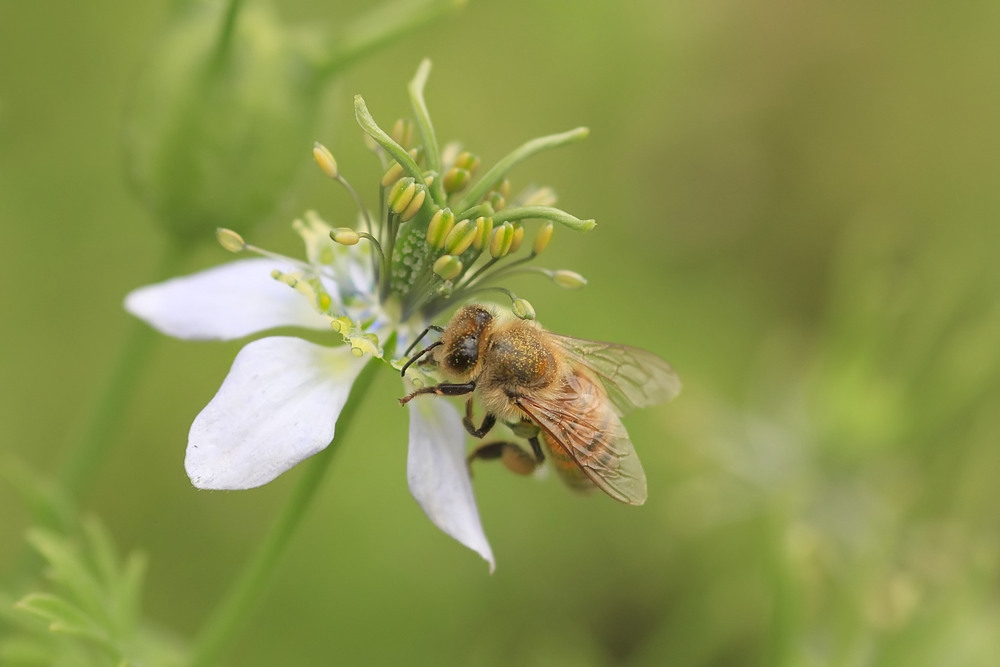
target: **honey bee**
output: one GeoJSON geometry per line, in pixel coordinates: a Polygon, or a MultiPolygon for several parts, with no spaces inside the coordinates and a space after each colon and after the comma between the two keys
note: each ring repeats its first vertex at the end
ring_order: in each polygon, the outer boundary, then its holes
{"type": "Polygon", "coordinates": [[[402,405],[421,395],[456,396],[469,395],[463,423],[469,434],[482,439],[500,420],[508,424],[516,436],[526,439],[532,448],[531,455],[515,442],[492,442],[478,446],[468,457],[469,466],[476,459],[501,459],[512,471],[527,475],[545,461],[539,438],[546,445],[558,473],[569,486],[580,491],[597,487],[615,500],[632,505],[643,505],[648,494],[642,466],[620,418],[632,409],[668,401],[679,393],[682,383],[670,365],[655,354],[625,345],[585,340],[551,333],[534,322],[517,319],[480,304],[459,308],[446,327],[429,327],[441,333],[440,339],[413,356],[402,369],[403,376],[410,365],[430,352],[427,362],[436,364],[448,381],[421,388],[400,399],[402,405]],[[473,420],[473,397],[485,408],[485,416],[478,427],[473,420]]]}

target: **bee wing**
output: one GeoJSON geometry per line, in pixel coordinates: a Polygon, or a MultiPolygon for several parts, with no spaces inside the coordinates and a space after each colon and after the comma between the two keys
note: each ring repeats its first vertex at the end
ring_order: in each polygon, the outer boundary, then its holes
{"type": "Polygon", "coordinates": [[[637,348],[619,344],[587,340],[552,333],[555,340],[575,362],[592,371],[600,380],[619,414],[623,415],[635,408],[645,407],[669,401],[679,393],[682,385],[677,374],[668,362],[653,353],[637,348]]]}
{"type": "Polygon", "coordinates": [[[513,397],[514,402],[542,431],[547,442],[553,443],[567,451],[579,468],[602,490],[614,499],[627,504],[640,505],[645,502],[647,495],[645,475],[635,450],[617,414],[610,408],[603,393],[592,381],[571,374],[566,381],[559,393],[550,398],[527,395],[513,397]]]}

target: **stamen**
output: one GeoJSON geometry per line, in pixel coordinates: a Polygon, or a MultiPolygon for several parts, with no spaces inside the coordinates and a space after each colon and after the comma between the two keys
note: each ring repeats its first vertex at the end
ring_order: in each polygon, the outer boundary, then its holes
{"type": "Polygon", "coordinates": [[[393,186],[388,195],[388,201],[390,208],[395,214],[400,215],[406,210],[416,193],[417,187],[413,178],[408,176],[398,180],[393,186]]]}
{"type": "Polygon", "coordinates": [[[556,270],[549,275],[557,285],[566,289],[577,289],[587,285],[587,280],[580,274],[570,270],[556,270]]]}
{"type": "Polygon", "coordinates": [[[443,280],[453,280],[461,274],[463,267],[461,260],[456,255],[443,255],[434,262],[433,268],[433,272],[443,280]]]}
{"type": "Polygon", "coordinates": [[[219,244],[228,251],[234,253],[238,253],[248,248],[242,236],[236,232],[232,230],[224,228],[216,228],[216,238],[219,244]]]}
{"type": "Polygon", "coordinates": [[[537,255],[543,252],[547,247],[551,241],[554,231],[554,226],[552,222],[548,221],[540,228],[536,234],[533,245],[533,254],[537,255]]]}
{"type": "Polygon", "coordinates": [[[477,250],[483,250],[488,243],[493,230],[494,223],[492,217],[480,217],[476,219],[477,233],[473,242],[473,247],[477,250]]]}
{"type": "Polygon", "coordinates": [[[356,231],[350,228],[344,227],[334,229],[330,232],[330,236],[333,241],[339,244],[347,246],[353,246],[357,244],[361,238],[361,235],[356,231]]]}
{"type": "Polygon", "coordinates": [[[325,146],[318,142],[314,142],[313,156],[318,165],[327,176],[332,179],[337,179],[339,175],[338,165],[333,155],[325,146]]]}
{"type": "Polygon", "coordinates": [[[443,178],[443,186],[446,194],[450,195],[459,192],[465,188],[471,180],[471,174],[468,170],[457,167],[451,167],[445,174],[443,178]]]}
{"type": "Polygon", "coordinates": [[[491,256],[496,260],[504,256],[509,252],[513,239],[514,229],[510,222],[506,222],[494,230],[491,239],[489,248],[491,256]]]}
{"type": "Polygon", "coordinates": [[[404,169],[400,163],[394,161],[385,172],[381,180],[381,185],[384,187],[388,187],[399,180],[404,173],[404,169]]]}
{"type": "Polygon", "coordinates": [[[466,251],[472,244],[475,239],[478,232],[477,226],[472,220],[464,219],[457,223],[447,235],[444,242],[444,248],[449,254],[460,255],[466,251]]]}
{"type": "Polygon", "coordinates": [[[522,243],[525,233],[524,228],[519,221],[518,223],[514,223],[514,229],[509,251],[510,254],[516,253],[519,249],[522,243]]]}
{"type": "Polygon", "coordinates": [[[433,249],[438,249],[444,246],[445,240],[454,227],[456,222],[454,213],[449,209],[440,209],[434,213],[428,225],[426,236],[429,247],[433,249]]]}
{"type": "Polygon", "coordinates": [[[402,222],[406,222],[412,219],[420,210],[425,200],[427,192],[424,187],[418,187],[410,202],[403,211],[399,213],[402,222]]]}

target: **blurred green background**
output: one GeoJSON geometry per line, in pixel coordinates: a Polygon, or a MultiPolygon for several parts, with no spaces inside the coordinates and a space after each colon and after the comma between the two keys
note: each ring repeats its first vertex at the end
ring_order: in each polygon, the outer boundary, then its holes
{"type": "MultiPolygon", "coordinates": [[[[587,124],[591,139],[532,160],[511,175],[515,185],[549,183],[567,211],[599,221],[589,236],[559,230],[543,264],[582,271],[592,283],[578,293],[531,281],[516,286],[553,330],[647,347],[671,360],[686,384],[673,404],[637,412],[625,422],[649,475],[649,502],[639,509],[570,494],[556,479],[518,479],[498,467],[480,467],[475,480],[481,515],[498,561],[497,572],[428,523],[405,486],[406,418],[396,403],[400,382],[384,371],[280,567],[269,595],[227,664],[820,665],[988,665],[1000,662],[997,473],[1000,469],[1000,272],[997,220],[1000,215],[1000,4],[923,2],[579,3],[475,1],[352,67],[328,89],[317,134],[369,202],[379,173],[352,118],[352,95],[362,93],[383,124],[409,111],[404,88],[424,55],[435,61],[426,96],[441,139],[460,138],[489,164],[528,138],[587,124]]],[[[165,238],[124,182],[123,121],[130,88],[169,13],[168,3],[0,3],[0,437],[4,451],[47,473],[58,469],[68,441],[84,422],[131,323],[120,303],[128,290],[151,281],[165,238]]],[[[189,423],[216,391],[241,343],[193,343],[161,338],[109,457],[81,506],[104,520],[123,549],[146,551],[151,561],[144,611],[182,637],[194,634],[295,486],[300,469],[257,491],[198,493],[181,466],[189,423]]],[[[312,165],[307,142],[300,177],[282,207],[249,236],[261,246],[295,251],[288,222],[307,207],[348,223],[354,207],[312,165]]],[[[19,496],[0,486],[0,567],[14,568],[30,516],[19,496]]],[[[334,27],[359,14],[367,3],[296,0],[280,6],[283,19],[334,27]]],[[[182,267],[186,273],[227,260],[206,229],[204,247],[182,267]]]]}

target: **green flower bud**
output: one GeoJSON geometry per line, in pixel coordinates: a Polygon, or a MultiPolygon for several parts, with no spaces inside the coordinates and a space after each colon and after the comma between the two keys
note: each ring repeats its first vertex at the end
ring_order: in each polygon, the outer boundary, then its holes
{"type": "Polygon", "coordinates": [[[254,3],[242,8],[226,41],[222,41],[226,2],[173,3],[180,8],[161,38],[135,85],[126,122],[126,157],[131,186],[173,236],[186,243],[201,238],[221,221],[245,231],[266,218],[283,198],[302,160],[302,147],[311,142],[323,76],[301,35],[280,24],[265,5],[254,3]]]}
{"type": "Polygon", "coordinates": [[[460,259],[454,255],[443,255],[436,260],[433,266],[434,273],[444,280],[452,280],[460,275],[463,269],[463,265],[460,259]]]}

